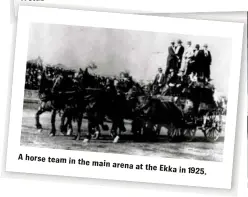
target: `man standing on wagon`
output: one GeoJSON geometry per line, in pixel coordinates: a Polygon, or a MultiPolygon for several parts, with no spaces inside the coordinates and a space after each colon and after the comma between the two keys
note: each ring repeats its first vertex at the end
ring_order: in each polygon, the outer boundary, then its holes
{"type": "Polygon", "coordinates": [[[171,46],[168,47],[168,51],[167,62],[165,71],[165,75],[166,79],[169,73],[170,69],[172,69],[176,70],[178,65],[176,64],[178,64],[177,57],[175,52],[176,48],[175,43],[173,40],[171,43],[171,46]]]}
{"type": "Polygon", "coordinates": [[[188,73],[190,76],[192,72],[193,76],[197,76],[198,79],[202,74],[203,68],[202,61],[203,63],[203,54],[201,49],[200,51],[200,45],[198,44],[195,45],[194,54],[192,58],[191,65],[190,64],[191,69],[188,69],[188,73]]]}
{"type": "MultiPolygon", "coordinates": [[[[193,55],[194,57],[194,52],[192,46],[191,47],[192,43],[193,42],[189,41],[188,40],[186,50],[184,52],[181,65],[180,70],[183,74],[184,76],[187,72],[188,68],[188,66],[192,60],[193,55]]],[[[191,69],[190,67],[189,70],[191,69]]]]}
{"type": "Polygon", "coordinates": [[[204,54],[203,59],[203,74],[206,81],[207,82],[211,81],[210,80],[210,66],[212,62],[212,59],[210,51],[208,50],[208,46],[209,45],[205,44],[204,43],[202,53],[204,54]]]}
{"type": "Polygon", "coordinates": [[[177,45],[175,50],[175,54],[177,58],[177,67],[175,71],[177,73],[180,68],[182,60],[182,59],[184,52],[184,47],[182,45],[182,41],[180,39],[177,41],[177,45]]]}

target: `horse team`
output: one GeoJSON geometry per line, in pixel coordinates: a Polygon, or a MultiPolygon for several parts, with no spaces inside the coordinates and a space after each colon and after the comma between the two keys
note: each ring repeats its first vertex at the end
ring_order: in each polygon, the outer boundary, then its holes
{"type": "Polygon", "coordinates": [[[107,77],[105,85],[100,84],[94,75],[89,74],[87,67],[85,70],[80,69],[79,72],[71,78],[70,73],[61,71],[56,74],[55,80],[50,79],[46,74],[46,69],[42,73],[39,88],[39,95],[41,102],[35,117],[36,121],[36,128],[41,131],[42,126],[39,120],[40,115],[46,111],[51,111],[51,129],[50,136],[56,136],[55,119],[58,112],[61,116],[60,131],[64,134],[72,134],[73,129],[72,124],[73,121],[77,122],[77,126],[76,139],[79,140],[81,136],[81,127],[83,118],[88,119],[88,126],[86,138],[83,140],[86,142],[93,138],[98,139],[101,133],[101,129],[105,130],[109,130],[106,121],[112,122],[112,126],[110,130],[110,134],[113,138],[113,142],[118,142],[122,132],[126,131],[124,120],[131,120],[131,131],[135,137],[139,137],[144,131],[150,137],[159,134],[161,127],[158,125],[169,125],[174,128],[178,128],[182,130],[189,127],[185,115],[190,111],[195,115],[199,114],[200,103],[204,101],[212,105],[217,106],[214,101],[212,89],[205,89],[206,91],[193,86],[191,82],[182,82],[182,89],[176,97],[177,101],[163,101],[153,96],[148,86],[142,86],[136,82],[129,76],[124,75],[117,81],[107,77]],[[190,100],[193,105],[189,106],[185,100],[190,100]],[[181,98],[187,98],[182,102],[178,103],[181,98]],[[156,124],[156,132],[151,132],[154,128],[156,124]]]}

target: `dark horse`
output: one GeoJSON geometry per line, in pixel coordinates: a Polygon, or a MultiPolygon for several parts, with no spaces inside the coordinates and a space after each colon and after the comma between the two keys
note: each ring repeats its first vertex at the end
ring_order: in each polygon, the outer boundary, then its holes
{"type": "Polygon", "coordinates": [[[35,115],[36,127],[40,133],[42,130],[42,126],[39,120],[40,115],[45,112],[54,110],[53,109],[53,105],[52,107],[53,101],[52,103],[53,98],[52,93],[53,83],[54,85],[53,79],[49,79],[46,75],[46,71],[44,70],[41,76],[41,78],[38,92],[40,100],[40,106],[39,106],[37,111],[35,115]]]}
{"type": "MultiPolygon", "coordinates": [[[[67,77],[65,72],[61,73],[57,73],[59,74],[55,80],[49,79],[46,75],[45,71],[44,71],[41,78],[39,92],[40,102],[41,100],[40,105],[37,112],[36,113],[35,117],[36,121],[36,128],[40,130],[41,131],[42,130],[42,126],[39,120],[39,116],[43,113],[47,111],[51,111],[52,112],[51,117],[51,129],[50,136],[54,136],[56,133],[55,121],[57,112],[62,112],[65,108],[68,103],[69,99],[68,95],[64,93],[67,91],[71,91],[73,86],[73,84],[72,80],[67,77]]],[[[67,123],[71,125],[70,121],[67,123]]]]}
{"type": "Polygon", "coordinates": [[[68,125],[70,130],[72,133],[72,128],[69,123],[73,120],[77,122],[77,129],[76,140],[79,140],[81,135],[81,128],[82,120],[85,113],[88,120],[88,132],[87,139],[91,138],[91,136],[95,136],[97,139],[100,132],[100,125],[103,130],[108,130],[108,126],[103,124],[103,113],[98,113],[97,116],[94,112],[92,115],[93,110],[91,108],[95,109],[98,105],[98,101],[96,106],[93,98],[97,98],[97,100],[104,100],[105,96],[103,96],[101,89],[97,88],[98,86],[97,81],[94,76],[88,73],[88,67],[84,70],[80,69],[77,76],[74,80],[72,91],[67,92],[63,93],[66,95],[67,101],[65,104],[63,113],[61,119],[61,124],[60,128],[62,133],[65,133],[68,125]],[[65,119],[68,121],[65,123],[65,119]]]}
{"type": "Polygon", "coordinates": [[[90,116],[89,122],[97,129],[95,130],[99,130],[99,124],[102,124],[105,120],[106,117],[111,120],[112,124],[111,133],[110,133],[114,140],[113,141],[115,144],[119,140],[121,133],[126,131],[124,124],[124,119],[128,119],[132,120],[134,117],[134,109],[136,105],[137,101],[136,102],[138,94],[143,94],[143,91],[139,84],[133,81],[125,82],[120,83],[116,88],[110,79],[108,86],[103,89],[96,94],[92,96],[91,103],[93,104],[88,106],[88,116],[90,116]]]}
{"type": "Polygon", "coordinates": [[[134,135],[136,140],[143,136],[147,140],[154,140],[159,135],[162,126],[167,128],[169,132],[174,132],[174,130],[180,131],[184,126],[184,122],[182,110],[171,100],[164,100],[160,98],[153,96],[149,94],[145,94],[137,97],[136,104],[135,102],[136,107],[133,113],[134,114],[132,124],[132,129],[131,131],[134,135]]]}
{"type": "MultiPolygon", "coordinates": [[[[169,95],[163,96],[153,95],[152,87],[149,83],[141,94],[136,94],[132,95],[133,99],[132,100],[133,104],[132,105],[133,111],[132,128],[131,132],[137,137],[141,137],[141,135],[148,140],[155,139],[156,136],[159,135],[162,126],[168,128],[168,134],[174,132],[181,133],[182,129],[185,127],[184,114],[183,115],[184,106],[180,106],[176,104],[175,100],[180,96],[177,94],[171,96],[169,95]]],[[[184,86],[182,83],[181,85],[183,88],[184,86]]]]}

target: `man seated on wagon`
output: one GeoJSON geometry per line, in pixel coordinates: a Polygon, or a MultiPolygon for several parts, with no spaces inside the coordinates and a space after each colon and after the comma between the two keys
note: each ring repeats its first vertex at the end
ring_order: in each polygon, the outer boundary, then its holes
{"type": "Polygon", "coordinates": [[[176,94],[177,90],[180,86],[181,85],[179,76],[176,74],[174,69],[170,69],[168,77],[166,83],[165,87],[162,91],[161,95],[172,95],[176,94]]]}
{"type": "Polygon", "coordinates": [[[162,68],[158,68],[158,72],[157,75],[156,75],[152,85],[153,87],[153,94],[156,95],[161,93],[162,89],[164,86],[166,81],[165,76],[166,75],[162,73],[162,68]]]}

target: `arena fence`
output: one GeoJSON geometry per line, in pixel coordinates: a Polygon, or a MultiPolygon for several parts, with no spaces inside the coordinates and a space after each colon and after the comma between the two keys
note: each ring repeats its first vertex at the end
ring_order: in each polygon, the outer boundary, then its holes
{"type": "Polygon", "coordinates": [[[39,99],[38,94],[38,90],[31,90],[25,89],[24,98],[24,103],[37,103],[38,105],[39,99]]]}

